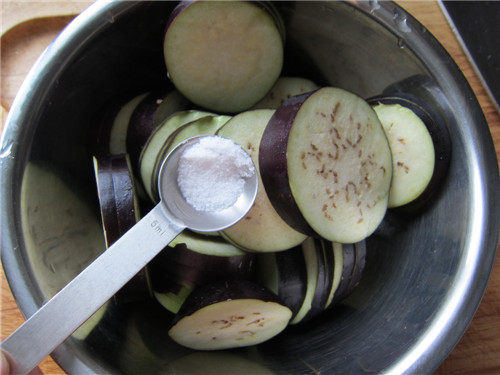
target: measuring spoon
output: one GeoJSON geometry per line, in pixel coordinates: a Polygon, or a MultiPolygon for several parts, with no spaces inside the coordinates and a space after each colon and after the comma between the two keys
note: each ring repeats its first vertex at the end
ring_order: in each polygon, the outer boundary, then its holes
{"type": "Polygon", "coordinates": [[[250,209],[256,197],[258,186],[258,175],[255,169],[252,177],[245,179],[243,192],[234,205],[224,210],[209,212],[196,210],[186,202],[178,186],[177,180],[179,159],[186,148],[201,140],[202,136],[189,139],[181,143],[165,158],[159,173],[159,191],[161,201],[144,217],[58,293],[47,302],[19,328],[0,344],[1,349],[8,355],[12,374],[26,374],[38,364],[68,337],[164,248],[181,232],[186,228],[204,232],[220,231],[238,222],[250,209]]]}

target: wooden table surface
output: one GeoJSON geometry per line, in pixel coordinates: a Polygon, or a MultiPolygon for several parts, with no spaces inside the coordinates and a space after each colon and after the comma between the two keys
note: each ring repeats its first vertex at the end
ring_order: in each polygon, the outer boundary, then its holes
{"type": "MultiPolygon", "coordinates": [[[[77,13],[91,2],[87,0],[56,0],[40,3],[3,0],[2,5],[3,17],[1,67],[1,103],[3,108],[8,109],[22,80],[37,57],[54,37],[72,18],[71,14],[77,13]],[[37,19],[14,26],[22,19],[26,19],[28,14],[34,15],[37,19]],[[55,14],[62,16],[57,18],[39,18],[55,14]]],[[[497,256],[492,275],[482,302],[471,324],[459,343],[449,356],[437,370],[435,374],[500,374],[500,257],[497,256]]],[[[500,161],[500,117],[458,43],[437,3],[430,1],[418,2],[398,2],[422,23],[443,45],[457,63],[473,89],[480,103],[491,131],[494,140],[497,156],[500,161]]],[[[1,289],[0,322],[2,340],[24,321],[19,311],[8,286],[2,269],[0,277],[1,289]]],[[[40,366],[44,374],[65,374],[51,358],[46,358],[40,366]]]]}

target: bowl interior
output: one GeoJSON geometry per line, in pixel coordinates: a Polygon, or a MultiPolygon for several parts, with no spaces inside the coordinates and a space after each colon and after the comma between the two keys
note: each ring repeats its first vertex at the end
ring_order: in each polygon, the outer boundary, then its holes
{"type": "MultiPolygon", "coordinates": [[[[72,355],[98,373],[115,372],[127,374],[186,373],[213,368],[218,373],[325,373],[380,372],[396,362],[415,344],[429,327],[454,283],[467,246],[472,205],[469,166],[462,133],[458,131],[456,114],[451,111],[439,84],[424,62],[385,25],[350,3],[286,3],[276,3],[285,20],[287,33],[286,59],[283,75],[307,77],[320,84],[342,87],[366,98],[385,92],[407,91],[422,98],[438,112],[451,130],[453,153],[449,173],[436,199],[425,213],[412,218],[389,214],[380,229],[369,239],[367,265],[362,281],[354,294],[336,309],[305,325],[291,328],[271,342],[256,347],[220,353],[198,353],[179,347],[168,338],[169,315],[155,301],[109,307],[100,323],[84,341],[72,339],[65,345],[66,355],[72,355]]],[[[39,303],[53,295],[104,249],[91,156],[92,128],[102,107],[117,97],[129,97],[169,84],[162,56],[162,35],[166,20],[174,4],[170,2],[144,2],[137,5],[125,2],[110,8],[99,16],[109,18],[75,48],[54,77],[45,77],[45,89],[39,99],[43,105],[33,111],[36,128],[29,152],[20,190],[20,213],[24,242],[23,256],[26,268],[37,289],[30,292],[39,303]]],[[[66,370],[71,373],[75,362],[58,356],[66,370]]]]}

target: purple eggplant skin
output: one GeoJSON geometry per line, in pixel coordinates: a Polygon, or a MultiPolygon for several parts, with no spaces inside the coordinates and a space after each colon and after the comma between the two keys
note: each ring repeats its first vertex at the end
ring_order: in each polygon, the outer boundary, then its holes
{"type": "Polygon", "coordinates": [[[324,258],[325,268],[325,281],[326,279],[324,294],[323,292],[322,298],[319,302],[323,308],[325,307],[329,297],[332,286],[333,288],[334,268],[335,263],[333,250],[331,241],[327,241],[323,239],[318,239],[320,240],[324,258]]]}
{"type": "Polygon", "coordinates": [[[287,150],[288,140],[294,121],[296,115],[301,106],[311,94],[316,91],[303,94],[292,97],[285,101],[281,107],[277,109],[267,125],[262,137],[259,150],[259,164],[262,181],[267,194],[274,208],[283,220],[291,227],[299,232],[311,236],[316,236],[316,234],[303,217],[292,194],[289,183],[286,154],[287,150]]]}
{"type": "Polygon", "coordinates": [[[278,296],[283,302],[287,306],[292,310],[292,319],[293,319],[302,306],[305,297],[307,284],[307,274],[301,246],[297,246],[297,247],[281,252],[274,253],[276,263],[278,270],[278,296]]]}
{"type": "Polygon", "coordinates": [[[140,215],[140,213],[136,212],[137,208],[134,201],[135,199],[134,194],[133,177],[129,168],[129,164],[125,155],[115,155],[110,157],[110,161],[111,173],[113,182],[115,199],[116,213],[119,230],[119,237],[126,233],[129,229],[137,223],[137,219],[140,215]]]}
{"type": "Polygon", "coordinates": [[[110,152],[110,140],[113,123],[116,116],[120,110],[123,103],[119,102],[114,102],[116,103],[109,104],[95,116],[94,123],[88,134],[88,142],[90,151],[94,155],[108,155],[110,152]]]}
{"type": "MultiPolygon", "coordinates": [[[[272,4],[266,4],[269,2],[263,1],[254,1],[253,4],[264,10],[273,18],[282,38],[283,44],[285,44],[286,34],[285,30],[281,16],[276,9],[272,4]]],[[[164,36],[162,45],[164,45],[165,41],[164,39],[167,31],[178,15],[179,15],[192,4],[200,0],[184,0],[179,2],[175,8],[172,11],[166,23],[166,26],[164,30],[164,36]]]]}
{"type": "Polygon", "coordinates": [[[135,109],[130,119],[126,140],[126,145],[133,167],[136,168],[139,162],[140,155],[143,148],[154,129],[154,123],[155,115],[162,101],[166,99],[168,93],[155,91],[149,94],[141,101],[135,109]]]}
{"type": "Polygon", "coordinates": [[[189,6],[195,3],[197,1],[195,0],[182,0],[184,1],[180,1],[172,11],[166,23],[166,26],[164,31],[164,35],[165,35],[168,29],[176,18],[179,15],[189,6]]]}
{"type": "Polygon", "coordinates": [[[255,256],[251,254],[230,257],[201,254],[188,249],[185,244],[179,244],[172,248],[168,247],[159,254],[150,262],[149,266],[151,274],[153,289],[161,293],[168,292],[178,293],[181,287],[187,285],[196,288],[209,283],[221,280],[234,279],[252,279],[255,266],[255,256]]]}
{"type": "MultiPolygon", "coordinates": [[[[284,44],[285,42],[285,31],[281,17],[281,16],[273,4],[267,1],[255,1],[252,3],[265,11],[273,18],[282,38],[284,44]]],[[[196,2],[198,0],[184,0],[179,2],[175,8],[172,11],[166,23],[164,34],[166,34],[166,32],[175,19],[179,15],[189,6],[196,2]]]]}
{"type": "Polygon", "coordinates": [[[433,199],[437,196],[447,174],[451,158],[452,149],[450,133],[443,118],[439,114],[423,101],[417,97],[410,94],[398,93],[397,95],[387,96],[378,96],[367,99],[368,103],[373,106],[379,103],[389,105],[394,104],[398,104],[411,110],[422,120],[428,130],[434,145],[435,155],[435,160],[434,171],[430,181],[424,191],[414,200],[402,206],[390,210],[405,215],[415,215],[421,213],[429,206],[433,199]]]}
{"type": "Polygon", "coordinates": [[[343,244],[343,267],[340,282],[334,294],[330,307],[334,306],[334,305],[340,301],[348,295],[348,290],[353,273],[355,265],[356,256],[355,254],[356,252],[354,244],[343,244]]]}
{"type": "MultiPolygon", "coordinates": [[[[98,182],[99,199],[101,207],[103,225],[106,235],[106,245],[109,247],[132,227],[137,221],[137,217],[134,193],[133,180],[126,155],[101,155],[97,157],[98,165],[98,182]]],[[[125,303],[143,300],[151,296],[149,276],[148,272],[145,268],[140,271],[114,295],[117,303],[125,303]]]]}
{"type": "Polygon", "coordinates": [[[363,272],[365,267],[366,261],[366,242],[364,240],[354,244],[356,252],[356,258],[354,268],[349,285],[347,291],[346,296],[351,294],[354,290],[361,280],[363,272]]]}
{"type": "Polygon", "coordinates": [[[172,325],[173,326],[182,319],[207,306],[217,303],[231,300],[246,299],[254,299],[266,302],[273,302],[285,306],[279,297],[266,288],[252,282],[245,280],[229,280],[206,285],[193,291],[188,297],[173,320],[172,325]]]}
{"type": "Polygon", "coordinates": [[[105,156],[101,155],[95,157],[97,161],[96,174],[96,181],[101,214],[101,218],[105,236],[106,244],[108,247],[113,243],[120,238],[121,234],[118,224],[116,205],[115,198],[115,193],[113,185],[113,177],[111,171],[111,155],[105,156]]]}
{"type": "Polygon", "coordinates": [[[318,275],[317,284],[311,304],[311,308],[300,322],[303,323],[312,319],[319,315],[323,312],[330,291],[331,285],[333,281],[331,273],[331,266],[326,263],[326,259],[324,255],[324,250],[321,239],[315,239],[314,243],[317,256],[318,266],[318,275]]]}

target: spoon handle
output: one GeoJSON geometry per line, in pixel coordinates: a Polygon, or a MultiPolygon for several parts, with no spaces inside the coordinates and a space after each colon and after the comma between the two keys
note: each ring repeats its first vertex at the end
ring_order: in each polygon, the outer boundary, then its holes
{"type": "Polygon", "coordinates": [[[160,203],[58,293],[47,302],[31,317],[4,341],[0,344],[0,348],[8,353],[13,374],[26,374],[47,356],[82,324],[136,274],[156,255],[170,243],[185,227],[172,221],[163,205],[160,203]]]}

